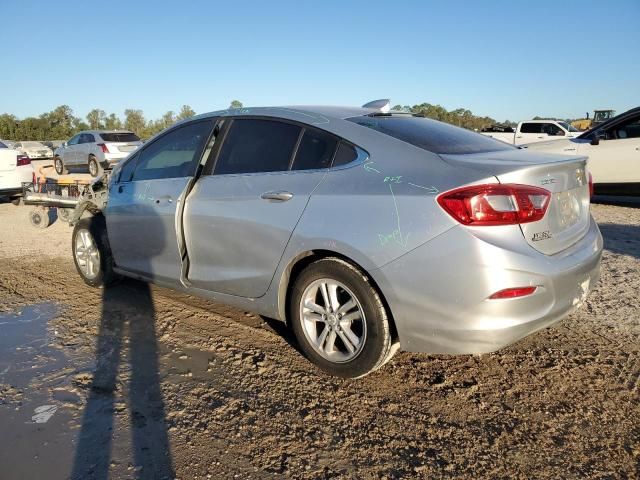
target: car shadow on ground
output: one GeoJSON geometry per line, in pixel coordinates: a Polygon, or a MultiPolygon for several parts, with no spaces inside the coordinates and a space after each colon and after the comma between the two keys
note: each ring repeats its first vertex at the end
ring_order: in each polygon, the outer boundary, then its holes
{"type": "Polygon", "coordinates": [[[612,253],[631,256],[640,260],[640,225],[632,225],[605,223],[600,223],[599,227],[604,239],[604,248],[612,253]]]}
{"type": "Polygon", "coordinates": [[[117,420],[116,411],[128,407],[131,437],[132,459],[136,478],[162,479],[175,477],[167,429],[164,404],[160,384],[157,337],[155,327],[156,314],[149,285],[131,280],[127,280],[118,285],[103,290],[102,311],[97,341],[95,368],[78,438],[71,479],[110,479],[109,472],[117,420]],[[136,305],[136,310],[131,310],[130,305],[136,305]]]}
{"type": "Polygon", "coordinates": [[[592,198],[592,203],[599,204],[618,206],[628,207],[633,208],[640,208],[640,196],[621,196],[599,195],[594,195],[592,198]]]}

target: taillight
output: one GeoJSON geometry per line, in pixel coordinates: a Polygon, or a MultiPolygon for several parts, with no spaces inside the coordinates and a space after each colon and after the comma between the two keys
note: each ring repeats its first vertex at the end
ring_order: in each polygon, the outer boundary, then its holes
{"type": "Polygon", "coordinates": [[[544,218],[551,196],[550,192],[542,188],[524,185],[512,184],[486,184],[460,188],[441,194],[437,200],[441,207],[455,219],[464,225],[477,226],[507,225],[534,222],[544,218]]]}
{"type": "Polygon", "coordinates": [[[30,158],[28,156],[24,155],[17,155],[17,166],[25,166],[30,164],[31,162],[30,158]]]}
{"type": "Polygon", "coordinates": [[[99,147],[100,147],[103,153],[110,153],[106,144],[102,143],[96,145],[99,147]]]}
{"type": "Polygon", "coordinates": [[[588,176],[588,180],[590,197],[592,197],[594,194],[594,187],[592,174],[589,172],[588,176]]]}
{"type": "Polygon", "coordinates": [[[495,300],[498,299],[503,299],[516,298],[531,295],[536,291],[537,287],[533,286],[528,287],[524,287],[510,288],[498,291],[490,296],[489,299],[495,300]]]}

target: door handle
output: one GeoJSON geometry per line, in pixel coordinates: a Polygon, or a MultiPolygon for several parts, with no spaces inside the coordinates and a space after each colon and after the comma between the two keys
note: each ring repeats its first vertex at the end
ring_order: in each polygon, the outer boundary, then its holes
{"type": "Polygon", "coordinates": [[[282,191],[273,191],[271,192],[266,192],[261,195],[261,198],[265,200],[276,201],[282,202],[290,200],[293,196],[292,192],[282,191]]]}

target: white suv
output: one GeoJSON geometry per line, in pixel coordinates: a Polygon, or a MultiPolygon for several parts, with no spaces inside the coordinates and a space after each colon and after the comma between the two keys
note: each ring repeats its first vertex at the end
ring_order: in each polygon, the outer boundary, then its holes
{"type": "Polygon", "coordinates": [[[66,174],[68,166],[87,166],[90,174],[94,177],[101,175],[103,169],[112,167],[142,145],[140,138],[132,132],[112,130],[108,131],[100,131],[95,130],[80,132],[55,150],[54,163],[56,171],[59,175],[66,174]]]}
{"type": "Polygon", "coordinates": [[[0,142],[0,196],[9,196],[14,203],[18,203],[22,190],[22,183],[30,182],[34,182],[34,171],[29,157],[14,149],[8,148],[4,143],[0,142]]]}

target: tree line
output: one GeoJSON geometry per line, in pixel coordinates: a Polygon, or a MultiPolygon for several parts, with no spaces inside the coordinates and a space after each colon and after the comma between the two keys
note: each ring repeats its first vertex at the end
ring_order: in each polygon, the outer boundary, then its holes
{"type": "MultiPolygon", "coordinates": [[[[96,108],[90,111],[85,118],[76,117],[72,109],[65,104],[37,117],[28,117],[20,120],[14,115],[6,113],[0,115],[0,139],[13,140],[66,140],[82,130],[97,129],[123,129],[132,131],[144,139],[148,138],[179,121],[195,116],[195,111],[188,105],[183,105],[179,112],[169,111],[157,119],[146,119],[141,109],[125,109],[123,119],[114,113],[107,114],[104,110],[96,108]]],[[[459,108],[449,111],[444,106],[427,103],[412,105],[395,105],[392,110],[410,112],[472,130],[478,130],[499,123],[491,117],[474,115],[469,109],[459,108]]],[[[229,108],[242,108],[242,102],[233,99],[229,108]]],[[[515,122],[506,119],[502,124],[516,126],[515,122]]]]}
{"type": "MultiPolygon", "coordinates": [[[[20,120],[14,115],[6,113],[0,115],[0,139],[21,141],[28,140],[38,141],[53,140],[67,140],[82,130],[108,130],[125,129],[133,132],[143,139],[148,138],[179,121],[192,117],[197,113],[188,105],[183,105],[178,113],[169,110],[158,119],[146,119],[142,110],[138,109],[125,109],[123,119],[114,113],[107,114],[104,110],[97,108],[92,110],[83,118],[75,116],[73,110],[67,105],[61,105],[53,110],[42,114],[37,117],[28,117],[20,120]]],[[[242,108],[242,102],[235,100],[231,102],[230,108],[242,108]]]]}

